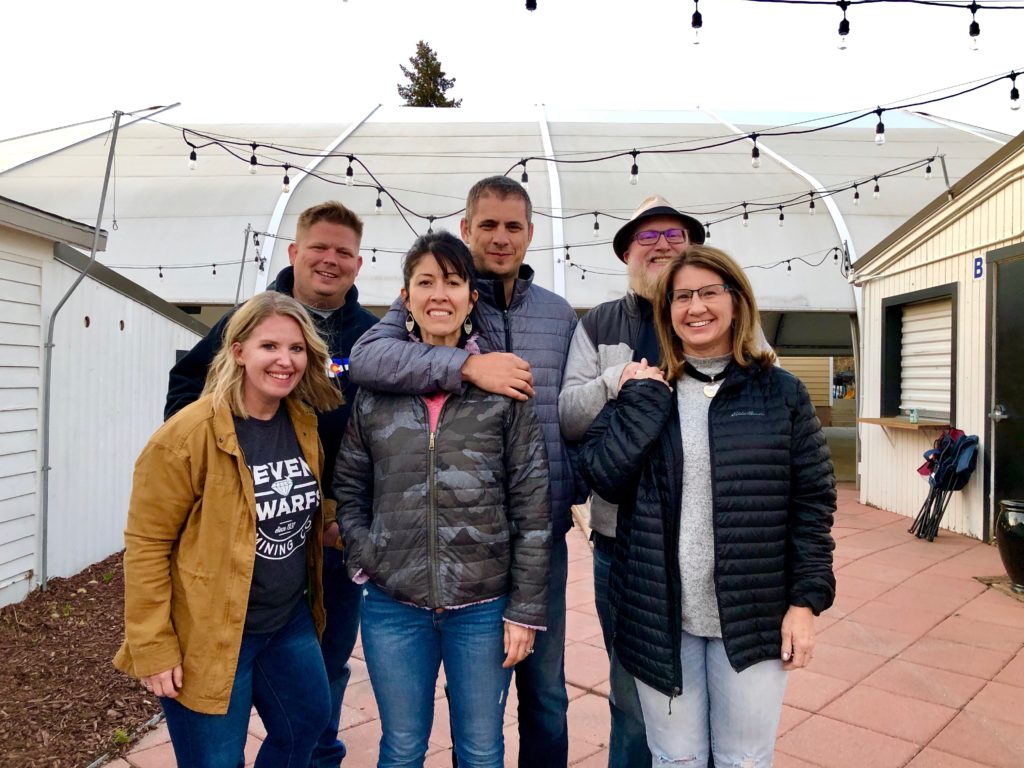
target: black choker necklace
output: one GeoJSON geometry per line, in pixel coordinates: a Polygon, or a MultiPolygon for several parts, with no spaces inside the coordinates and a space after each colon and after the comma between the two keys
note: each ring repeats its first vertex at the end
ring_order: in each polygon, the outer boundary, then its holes
{"type": "Polygon", "coordinates": [[[718,391],[728,368],[728,366],[720,372],[714,375],[709,375],[700,371],[688,361],[684,361],[683,369],[688,375],[697,380],[705,383],[703,390],[704,394],[709,398],[714,398],[718,391]]]}

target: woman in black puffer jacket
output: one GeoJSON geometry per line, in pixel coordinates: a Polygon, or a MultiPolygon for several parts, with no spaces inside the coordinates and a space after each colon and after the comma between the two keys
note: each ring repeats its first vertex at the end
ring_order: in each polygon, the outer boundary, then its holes
{"type": "Polygon", "coordinates": [[[662,357],[660,368],[643,363],[591,425],[581,449],[581,470],[597,494],[620,505],[611,582],[615,651],[622,666],[636,677],[653,761],[705,764],[711,752],[717,765],[771,766],[787,671],[807,664],[813,651],[813,617],[831,605],[834,595],[831,528],[836,496],[829,452],[805,386],[798,379],[772,364],[774,355],[757,347],[758,313],[749,281],[736,261],[717,249],[694,245],[665,266],[653,309],[662,357]]]}

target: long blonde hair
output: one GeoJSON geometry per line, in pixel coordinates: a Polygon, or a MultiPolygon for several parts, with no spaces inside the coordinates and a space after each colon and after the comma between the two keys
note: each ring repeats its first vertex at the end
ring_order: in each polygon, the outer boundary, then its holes
{"type": "Polygon", "coordinates": [[[275,315],[292,318],[297,323],[304,338],[307,355],[307,366],[298,384],[286,398],[302,401],[320,411],[330,411],[343,403],[342,393],[329,379],[326,372],[328,350],[307,313],[300,303],[291,297],[276,291],[266,291],[252,297],[233,314],[225,328],[221,346],[209,367],[203,395],[212,395],[215,406],[227,406],[235,416],[248,419],[243,397],[244,368],[235,359],[233,349],[234,343],[244,343],[264,320],[275,315]]]}
{"type": "Polygon", "coordinates": [[[685,266],[700,267],[715,272],[728,287],[734,310],[732,334],[732,356],[739,365],[755,364],[763,368],[771,366],[775,359],[774,352],[760,344],[760,318],[752,287],[741,266],[724,251],[705,245],[690,245],[686,251],[674,257],[662,271],[653,303],[655,324],[661,355],[661,367],[668,380],[678,379],[682,375],[685,351],[681,340],[674,331],[671,316],[671,303],[668,295],[677,273],[685,266]]]}

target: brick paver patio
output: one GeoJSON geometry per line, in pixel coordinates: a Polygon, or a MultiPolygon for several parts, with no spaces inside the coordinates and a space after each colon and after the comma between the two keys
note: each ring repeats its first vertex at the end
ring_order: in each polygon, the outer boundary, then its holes
{"type": "MultiPolygon", "coordinates": [[[[774,764],[779,768],[982,768],[1022,768],[1024,756],[1024,604],[976,581],[975,576],[994,576],[1003,573],[997,550],[980,542],[943,531],[934,543],[919,541],[906,532],[908,519],[858,504],[853,489],[842,488],[835,528],[838,592],[834,607],[818,619],[818,642],[812,666],[790,675],[774,764]]],[[[608,664],[593,603],[590,550],[583,530],[570,531],[566,671],[569,688],[570,765],[586,768],[607,766],[608,717],[608,664]]],[[[375,703],[358,647],[340,729],[349,750],[345,768],[373,768],[380,732],[375,703]]],[[[114,768],[171,768],[176,764],[163,724],[143,737],[126,758],[108,764],[114,768]]],[[[445,768],[451,765],[447,707],[439,699],[426,767],[445,768]]],[[[513,689],[506,717],[506,765],[515,766],[517,750],[516,703],[513,689]]],[[[258,717],[253,714],[247,756],[250,766],[263,733],[258,717]]]]}

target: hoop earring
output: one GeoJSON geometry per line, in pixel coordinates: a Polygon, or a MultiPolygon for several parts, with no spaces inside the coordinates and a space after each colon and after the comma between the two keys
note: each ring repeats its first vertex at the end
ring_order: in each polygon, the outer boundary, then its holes
{"type": "Polygon", "coordinates": [[[412,333],[414,329],[415,325],[415,321],[411,313],[407,311],[407,317],[405,321],[405,325],[407,332],[412,333]]]}
{"type": "Polygon", "coordinates": [[[471,317],[468,315],[464,322],[463,327],[464,332],[467,336],[471,334],[473,330],[473,325],[471,317]]]}

